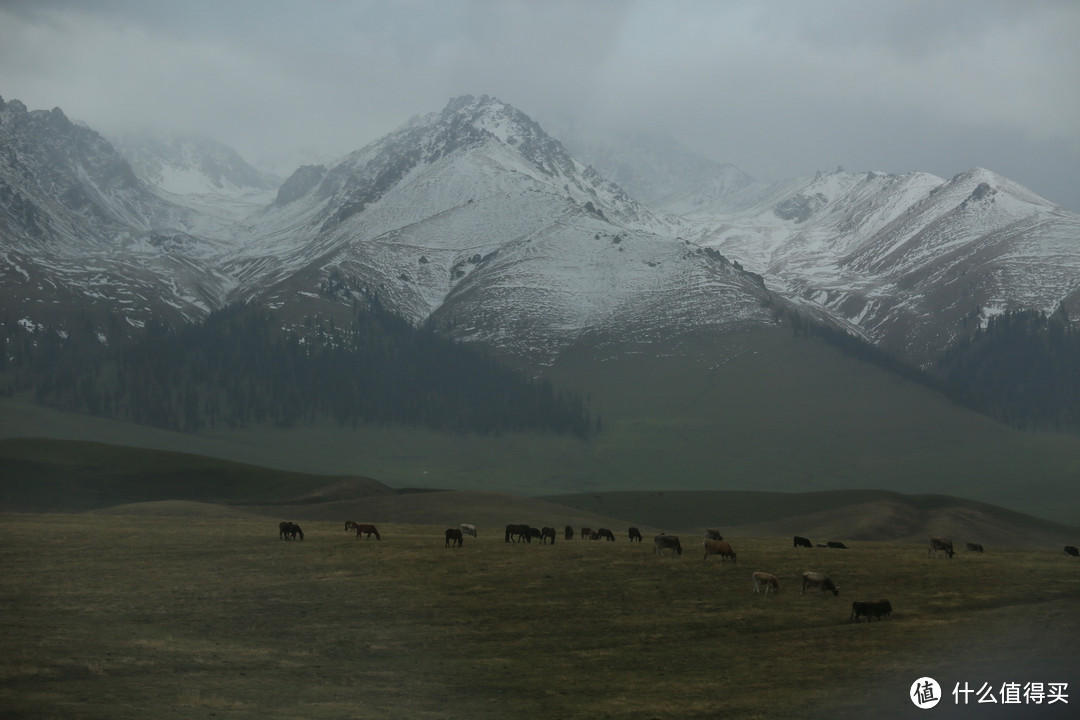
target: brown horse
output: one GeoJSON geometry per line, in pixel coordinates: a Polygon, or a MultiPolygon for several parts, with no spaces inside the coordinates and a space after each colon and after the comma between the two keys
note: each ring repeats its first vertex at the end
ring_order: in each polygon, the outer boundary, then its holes
{"type": "Polygon", "coordinates": [[[564,539],[568,541],[573,539],[574,535],[574,530],[572,526],[566,525],[564,531],[564,539]]]}
{"type": "Polygon", "coordinates": [[[381,540],[381,537],[376,527],[370,524],[358,524],[354,523],[356,531],[356,538],[359,539],[362,534],[366,534],[366,539],[369,539],[373,533],[377,540],[381,540]]]}
{"type": "Polygon", "coordinates": [[[445,547],[450,547],[454,546],[461,547],[463,546],[463,531],[459,528],[450,528],[445,530],[445,547]]]}
{"type": "Polygon", "coordinates": [[[556,536],[556,530],[552,527],[543,527],[541,530],[541,540],[542,544],[547,544],[547,540],[550,538],[552,546],[555,544],[556,536]]]}
{"type": "Polygon", "coordinates": [[[642,542],[642,535],[640,531],[637,527],[630,527],[628,533],[630,542],[637,541],[638,543],[642,542]]]}

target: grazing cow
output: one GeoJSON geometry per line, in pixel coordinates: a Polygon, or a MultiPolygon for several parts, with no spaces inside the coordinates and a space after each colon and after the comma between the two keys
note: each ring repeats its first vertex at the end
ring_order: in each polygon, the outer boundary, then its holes
{"type": "Polygon", "coordinates": [[[704,542],[705,553],[704,558],[706,559],[711,555],[720,555],[724,562],[728,557],[737,562],[736,554],[729,542],[725,541],[708,540],[704,542]]]}
{"type": "Polygon", "coordinates": [[[810,540],[804,537],[798,536],[793,536],[793,547],[803,547],[812,548],[813,546],[810,540]]]}
{"type": "Polygon", "coordinates": [[[628,532],[629,536],[629,539],[631,542],[636,541],[640,543],[643,539],[642,535],[640,531],[637,527],[630,527],[628,532]]]}
{"type": "Polygon", "coordinates": [[[928,551],[928,558],[932,552],[936,557],[938,552],[944,552],[950,560],[954,554],[953,544],[950,539],[942,537],[931,537],[928,551]]]}
{"type": "Polygon", "coordinates": [[[463,547],[463,531],[459,528],[450,528],[445,530],[445,547],[463,547]]]}
{"type": "Polygon", "coordinates": [[[764,587],[764,593],[767,598],[770,591],[774,593],[779,592],[779,583],[777,578],[771,574],[763,572],[753,572],[752,575],[755,593],[760,593],[764,587]]]}
{"type": "Polygon", "coordinates": [[[820,594],[824,595],[826,591],[831,591],[835,597],[839,595],[839,589],[831,579],[825,574],[818,572],[807,571],[802,574],[802,589],[800,595],[803,595],[808,587],[815,587],[819,589],[820,594]]]}
{"type": "Polygon", "coordinates": [[[723,537],[718,529],[714,528],[706,528],[704,532],[704,541],[710,541],[708,540],[718,541],[722,541],[723,537]]]}
{"type": "Polygon", "coordinates": [[[603,538],[609,541],[615,542],[615,538],[613,533],[610,529],[604,528],[600,528],[596,530],[597,539],[603,538]]]}
{"type": "Polygon", "coordinates": [[[859,617],[866,616],[868,624],[875,617],[879,618],[884,617],[891,619],[892,606],[889,600],[885,599],[877,601],[854,601],[852,604],[852,612],[849,619],[858,621],[859,617]]]}
{"type": "Polygon", "coordinates": [[[574,531],[573,526],[567,525],[564,531],[564,539],[568,541],[573,539],[574,535],[574,531]]]}
{"type": "Polygon", "coordinates": [[[290,539],[298,539],[302,541],[304,537],[300,526],[289,521],[283,521],[279,523],[279,539],[289,540],[290,539]]]}
{"type": "Polygon", "coordinates": [[[556,536],[556,530],[552,527],[544,527],[541,531],[541,540],[542,544],[547,544],[547,540],[550,538],[552,546],[555,544],[556,536]]]}
{"type": "Polygon", "coordinates": [[[530,529],[528,525],[522,524],[510,524],[506,526],[505,538],[505,542],[514,542],[525,541],[531,543],[530,529]]]}
{"type": "Polygon", "coordinates": [[[370,524],[356,524],[356,539],[360,539],[361,534],[366,534],[366,539],[370,539],[373,534],[378,541],[382,539],[376,527],[370,524]]]}
{"type": "Polygon", "coordinates": [[[842,542],[838,541],[827,541],[827,548],[842,549],[848,549],[846,545],[842,542]]]}
{"type": "Polygon", "coordinates": [[[681,542],[677,536],[663,534],[654,537],[654,553],[663,556],[666,549],[674,549],[678,555],[682,554],[681,542]]]}
{"type": "Polygon", "coordinates": [[[474,525],[465,523],[461,523],[459,526],[463,534],[469,535],[475,538],[478,536],[476,527],[474,525]]]}
{"type": "Polygon", "coordinates": [[[1076,557],[1080,557],[1080,550],[1075,546],[1068,545],[1064,547],[1064,554],[1076,557]]]}
{"type": "Polygon", "coordinates": [[[968,542],[966,544],[967,551],[971,552],[984,553],[984,549],[982,545],[978,543],[968,542]]]}

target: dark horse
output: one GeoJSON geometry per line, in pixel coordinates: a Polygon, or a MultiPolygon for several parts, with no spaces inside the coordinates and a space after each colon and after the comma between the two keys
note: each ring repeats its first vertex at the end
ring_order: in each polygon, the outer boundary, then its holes
{"type": "Polygon", "coordinates": [[[629,539],[631,542],[636,541],[640,543],[643,539],[640,530],[636,527],[629,527],[629,539]]]}
{"type": "Polygon", "coordinates": [[[527,524],[510,524],[506,526],[505,538],[505,542],[509,542],[513,539],[514,542],[521,540],[531,543],[530,528],[527,524]]]}
{"type": "Polygon", "coordinates": [[[463,546],[463,534],[461,528],[450,528],[445,530],[445,547],[450,547],[454,546],[461,547],[463,546]]]}
{"type": "Polygon", "coordinates": [[[574,535],[574,530],[572,526],[566,525],[564,532],[564,538],[568,541],[573,539],[574,535]]]}
{"type": "Polygon", "coordinates": [[[610,529],[604,528],[600,528],[596,530],[597,538],[603,538],[609,541],[616,541],[613,533],[610,529]]]}
{"type": "Polygon", "coordinates": [[[283,521],[279,523],[279,538],[284,540],[295,539],[303,540],[303,532],[299,526],[289,521],[283,521]]]}
{"type": "Polygon", "coordinates": [[[359,539],[362,534],[366,534],[367,539],[370,539],[371,535],[375,536],[377,540],[381,540],[381,537],[376,527],[371,524],[354,524],[356,529],[356,538],[359,539]]]}
{"type": "Polygon", "coordinates": [[[556,536],[556,530],[552,527],[544,527],[541,531],[541,540],[542,544],[546,544],[549,537],[553,546],[555,544],[556,536]]]}

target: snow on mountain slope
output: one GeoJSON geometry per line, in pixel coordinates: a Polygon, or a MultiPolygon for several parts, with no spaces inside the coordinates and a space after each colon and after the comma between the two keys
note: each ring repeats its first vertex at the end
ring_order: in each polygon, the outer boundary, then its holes
{"type": "MultiPolygon", "coordinates": [[[[463,96],[331,164],[301,167],[275,191],[255,188],[262,195],[172,194],[143,182],[105,139],[54,110],[29,112],[19,101],[0,102],[0,302],[31,322],[97,307],[138,325],[154,317],[196,318],[231,301],[256,301],[293,310],[293,317],[348,305],[371,293],[415,323],[429,321],[461,338],[490,341],[520,355],[547,361],[575,339],[610,336],[661,337],[744,323],[771,323],[773,308],[788,304],[861,334],[913,361],[926,362],[968,328],[1006,308],[1064,309],[1080,318],[1080,218],[989,171],[976,169],[947,181],[932,175],[833,172],[771,184],[756,182],[734,167],[696,160],[682,148],[648,139],[629,149],[614,142],[581,142],[585,152],[601,152],[597,162],[582,163],[524,113],[494,98],[463,96]],[[595,168],[610,167],[645,191],[659,209],[646,208],[595,168]]],[[[230,152],[209,150],[210,165],[196,163],[194,148],[184,146],[169,164],[210,177],[233,167],[230,152]]],[[[179,179],[161,170],[159,183],[179,179]]],[[[249,181],[230,180],[232,191],[249,181]]]]}
{"type": "Polygon", "coordinates": [[[1009,180],[978,167],[947,181],[921,172],[902,175],[829,173],[795,184],[787,183],[764,202],[734,214],[707,210],[684,218],[698,227],[697,240],[762,274],[770,288],[814,303],[861,328],[870,339],[916,362],[927,362],[970,326],[1003,309],[1036,309],[1051,313],[1060,307],[1075,308],[1080,300],[1080,216],[1062,209],[1009,180]]]}
{"type": "Polygon", "coordinates": [[[548,357],[583,332],[678,314],[683,327],[696,320],[715,325],[746,314],[746,307],[758,307],[757,320],[765,320],[764,290],[754,278],[673,236],[677,224],[641,207],[617,187],[577,161],[527,117],[499,101],[484,97],[453,100],[442,113],[427,116],[351,155],[330,170],[306,169],[298,190],[249,223],[253,228],[228,262],[247,287],[259,287],[257,298],[276,306],[307,302],[332,275],[378,293],[382,301],[417,323],[428,318],[448,325],[461,337],[489,341],[522,354],[548,357]],[[701,298],[706,312],[657,307],[681,293],[658,291],[678,285],[672,274],[690,278],[693,266],[706,267],[715,287],[727,283],[748,297],[732,304],[730,314],[710,299],[701,298]]]}
{"type": "Polygon", "coordinates": [[[218,240],[191,231],[212,225],[190,210],[163,200],[137,178],[127,163],[100,134],[67,119],[59,109],[29,112],[20,101],[0,101],[0,296],[7,311],[58,318],[94,307],[122,310],[134,324],[144,323],[157,313],[194,319],[207,312],[230,281],[205,262],[220,251],[218,240]]]}

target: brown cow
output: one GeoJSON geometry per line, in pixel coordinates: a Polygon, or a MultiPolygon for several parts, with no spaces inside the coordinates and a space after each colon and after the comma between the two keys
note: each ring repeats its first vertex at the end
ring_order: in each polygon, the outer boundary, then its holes
{"type": "Polygon", "coordinates": [[[944,552],[950,560],[955,553],[951,539],[943,537],[931,537],[928,551],[928,558],[932,552],[936,557],[939,552],[944,552]]]}
{"type": "Polygon", "coordinates": [[[707,540],[704,544],[705,552],[704,558],[706,559],[711,555],[720,555],[723,562],[728,557],[737,562],[736,554],[731,545],[726,541],[707,540]]]}
{"type": "Polygon", "coordinates": [[[770,591],[775,593],[779,591],[779,583],[777,578],[771,574],[763,572],[753,572],[752,575],[755,593],[762,592],[761,588],[764,587],[764,593],[767,598],[770,591]]]}

